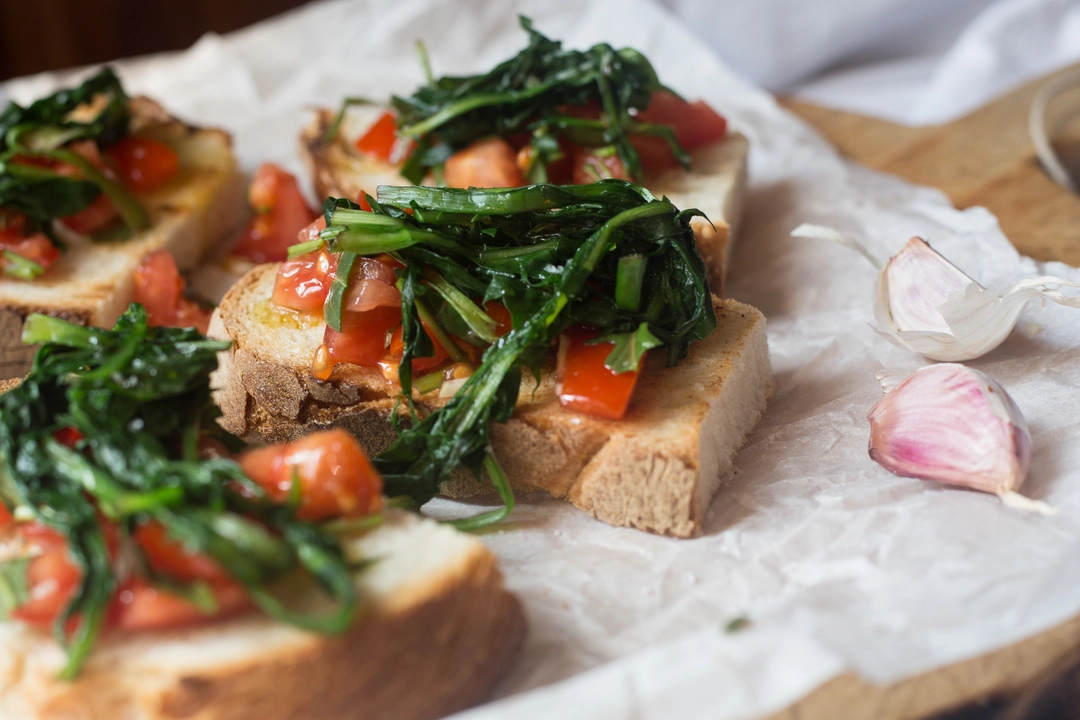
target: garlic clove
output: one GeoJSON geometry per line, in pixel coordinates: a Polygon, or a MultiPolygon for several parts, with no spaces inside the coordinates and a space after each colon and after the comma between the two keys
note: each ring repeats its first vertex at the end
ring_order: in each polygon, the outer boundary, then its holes
{"type": "Polygon", "coordinates": [[[880,304],[886,308],[890,326],[895,332],[914,331],[951,334],[951,329],[938,308],[954,295],[964,293],[968,286],[976,283],[918,237],[912,237],[899,252],[886,263],[879,279],[880,304]]]}
{"type": "Polygon", "coordinates": [[[801,225],[792,232],[793,236],[824,239],[856,249],[881,269],[875,305],[876,331],[895,344],[918,353],[932,360],[956,362],[978,358],[1000,345],[1011,332],[1026,304],[1035,299],[1049,300],[1064,306],[1080,308],[1080,297],[1069,297],[1047,286],[1080,287],[1080,283],[1062,278],[1049,276],[1021,281],[1003,297],[976,282],[919,238],[913,238],[883,266],[854,239],[830,228],[812,225],[801,225]]]}
{"type": "Polygon", "coordinates": [[[1007,392],[989,376],[959,364],[938,364],[921,368],[898,385],[891,376],[878,373],[886,394],[867,414],[871,429],[869,449],[870,458],[894,474],[969,488],[998,495],[1010,506],[1046,513],[1056,512],[1044,503],[1023,498],[1016,492],[1025,479],[1031,460],[1030,434],[1021,412],[1007,392]]]}

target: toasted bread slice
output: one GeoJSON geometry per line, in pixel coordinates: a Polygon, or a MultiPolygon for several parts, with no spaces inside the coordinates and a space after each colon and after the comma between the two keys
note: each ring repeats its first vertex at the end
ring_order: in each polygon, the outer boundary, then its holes
{"type": "Polygon", "coordinates": [[[356,577],[363,609],[353,629],[341,638],[316,635],[274,622],[258,612],[194,628],[112,635],[101,641],[81,675],[71,683],[54,679],[66,658],[49,633],[14,623],[0,623],[0,717],[23,720],[270,720],[384,718],[399,720],[437,718],[483,700],[509,665],[524,636],[524,617],[518,601],[506,591],[494,557],[478,539],[408,513],[391,513],[385,525],[346,543],[348,557],[375,561],[356,577]]]}
{"type": "MultiPolygon", "coordinates": [[[[625,419],[613,422],[565,410],[559,405],[553,375],[546,372],[538,388],[525,379],[514,418],[491,429],[492,447],[516,488],[527,491],[542,490],[569,501],[605,522],[681,537],[699,534],[708,505],[733,458],[764,411],[773,387],[763,317],[755,308],[734,301],[714,299],[719,326],[708,339],[693,344],[687,357],[674,368],[647,367],[641,376],[625,419]]],[[[310,368],[316,348],[323,342],[324,323],[270,303],[277,265],[270,264],[256,267],[228,292],[211,321],[210,334],[234,340],[233,348],[225,353],[213,382],[223,414],[222,425],[239,435],[280,443],[332,425],[342,427],[356,435],[370,455],[383,451],[395,437],[387,419],[396,402],[395,390],[377,370],[340,364],[326,383],[312,379],[310,368]]],[[[470,478],[458,477],[443,486],[444,493],[457,497],[491,491],[470,478]]],[[[432,395],[415,397],[422,412],[446,402],[432,395]]]]}
{"type": "Polygon", "coordinates": [[[20,344],[22,322],[30,312],[45,313],[83,324],[110,328],[131,301],[134,290],[133,272],[144,255],[163,248],[172,252],[181,270],[191,269],[223,238],[235,233],[246,217],[245,186],[231,148],[231,137],[223,130],[192,128],[167,115],[158,105],[142,97],[132,100],[132,132],[165,142],[179,154],[180,172],[163,186],[151,192],[135,195],[150,214],[151,228],[126,240],[97,242],[77,236],[66,237],[67,250],[40,278],[30,282],[0,276],[0,379],[21,376],[27,371],[35,349],[20,344]]]}
{"type": "MultiPolygon", "coordinates": [[[[718,296],[723,296],[724,280],[730,260],[733,241],[742,212],[745,194],[748,142],[745,136],[732,131],[723,141],[692,153],[692,171],[678,169],[647,175],[643,184],[658,197],[666,196],[679,208],[698,208],[709,218],[693,218],[692,223],[699,251],[706,263],[710,288],[718,296]]],[[[374,194],[378,185],[406,185],[410,183],[399,175],[395,166],[354,150],[354,143],[375,118],[369,108],[358,108],[347,113],[335,138],[327,143],[325,137],[336,113],[325,109],[317,110],[301,136],[301,154],[307,164],[318,197],[344,197],[355,200],[362,191],[374,194]]]]}

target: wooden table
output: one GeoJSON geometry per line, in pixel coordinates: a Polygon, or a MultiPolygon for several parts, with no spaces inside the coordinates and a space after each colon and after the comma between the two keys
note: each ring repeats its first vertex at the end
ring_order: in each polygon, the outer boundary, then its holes
{"type": "MultiPolygon", "coordinates": [[[[982,204],[996,215],[1005,234],[1021,252],[1040,260],[1058,260],[1080,267],[1080,197],[1054,184],[1041,169],[1028,134],[1028,112],[1041,87],[1074,67],[1026,86],[948,125],[914,128],[825,108],[787,97],[779,102],[819,130],[845,155],[876,169],[943,190],[959,209],[982,204]]],[[[1080,716],[1080,619],[1079,615],[1053,629],[998,651],[886,686],[876,686],[852,673],[833,679],[796,704],[772,716],[768,720],[838,720],[852,718],[899,720],[930,718],[956,720],[1074,720],[1080,716]]],[[[1076,114],[1058,135],[1061,154],[1080,159],[1080,102],[1076,114]]]]}

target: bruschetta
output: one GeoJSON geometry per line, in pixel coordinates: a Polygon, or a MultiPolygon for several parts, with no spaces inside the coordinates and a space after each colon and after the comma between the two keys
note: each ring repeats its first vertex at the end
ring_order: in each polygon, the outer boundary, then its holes
{"type": "Polygon", "coordinates": [[[0,246],[0,377],[19,377],[27,370],[33,350],[18,342],[25,316],[38,312],[93,326],[110,327],[133,299],[135,269],[147,254],[163,249],[172,254],[182,272],[192,268],[223,238],[232,238],[247,216],[243,181],[232,152],[230,136],[222,130],[192,127],[170,116],[151,99],[127,96],[116,76],[106,68],[76,88],[64,90],[25,107],[12,103],[0,116],[0,246]]]}
{"type": "Polygon", "coordinates": [[[763,412],[772,387],[763,315],[750,306],[711,296],[689,223],[696,213],[683,211],[632,183],[610,179],[593,184],[489,190],[383,186],[366,211],[346,200],[330,201],[289,262],[256,267],[228,292],[211,321],[210,335],[233,341],[214,380],[226,429],[238,435],[274,441],[293,440],[317,429],[343,426],[359,438],[394,490],[422,503],[438,492],[459,496],[495,490],[507,500],[511,489],[548,491],[611,523],[681,537],[697,535],[723,474],[763,412]],[[395,434],[393,424],[412,426],[395,434]]]}
{"type": "Polygon", "coordinates": [[[476,538],[391,506],[382,493],[382,480],[351,436],[340,430],[309,435],[297,443],[244,450],[215,423],[207,379],[223,346],[190,329],[151,327],[141,306],[133,305],[112,331],[88,328],[39,314],[27,317],[26,339],[41,345],[32,372],[20,381],[9,381],[0,400],[0,462],[5,480],[0,491],[0,716],[30,720],[134,720],[263,718],[437,718],[483,699],[507,668],[523,638],[522,608],[505,589],[493,556],[476,538]]]}
{"type": "Polygon", "coordinates": [[[460,187],[510,187],[539,182],[586,183],[606,178],[630,179],[642,184],[659,197],[667,197],[678,207],[701,209],[705,216],[691,221],[713,293],[721,296],[744,200],[748,146],[746,137],[728,129],[726,120],[702,100],[688,102],[664,87],[646,58],[635,50],[600,44],[583,51],[567,49],[534,29],[527,17],[521,20],[530,40],[523,50],[486,73],[473,76],[432,78],[408,97],[393,97],[387,109],[346,102],[341,111],[317,110],[301,134],[300,147],[318,195],[356,199],[380,185],[423,183],[460,187]]]}

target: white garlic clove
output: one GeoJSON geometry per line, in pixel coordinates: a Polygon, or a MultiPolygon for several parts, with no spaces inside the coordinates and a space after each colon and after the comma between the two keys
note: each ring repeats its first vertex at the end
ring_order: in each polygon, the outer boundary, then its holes
{"type": "Polygon", "coordinates": [[[1080,283],[1062,278],[1047,276],[1020,282],[1003,297],[979,284],[917,237],[911,239],[884,267],[854,239],[830,228],[803,224],[792,232],[793,236],[825,239],[856,249],[881,269],[875,305],[876,330],[892,342],[933,360],[955,362],[978,358],[1000,345],[1014,328],[1020,313],[1029,301],[1036,299],[1050,300],[1061,305],[1080,308],[1080,297],[1069,297],[1046,286],[1080,287],[1080,283]]]}
{"type": "Polygon", "coordinates": [[[871,428],[869,450],[870,458],[894,474],[970,488],[998,495],[1012,506],[1045,513],[1055,512],[1049,506],[1020,496],[1016,492],[1025,479],[1031,460],[1031,439],[1025,420],[1015,402],[997,382],[983,373],[958,364],[937,364],[921,368],[898,385],[891,376],[878,373],[886,395],[867,413],[871,428]]]}
{"type": "Polygon", "coordinates": [[[974,281],[936,252],[922,238],[912,237],[899,252],[887,262],[879,278],[880,303],[886,310],[889,324],[895,332],[916,331],[950,334],[950,327],[937,309],[953,295],[964,292],[974,281]]]}

